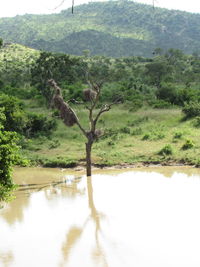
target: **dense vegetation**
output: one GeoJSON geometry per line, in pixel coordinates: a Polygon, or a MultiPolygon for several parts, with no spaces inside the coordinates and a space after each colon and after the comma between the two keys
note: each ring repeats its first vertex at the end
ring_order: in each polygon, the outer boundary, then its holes
{"type": "Polygon", "coordinates": [[[112,108],[111,112],[103,116],[97,125],[103,132],[103,136],[94,146],[93,160],[96,165],[130,164],[142,162],[159,162],[168,163],[173,162],[200,165],[199,155],[200,99],[200,58],[198,54],[186,55],[181,50],[173,49],[163,50],[159,48],[154,49],[154,54],[153,58],[137,57],[131,57],[115,58],[99,56],[90,56],[89,50],[84,51],[84,55],[77,57],[60,53],[40,52],[18,45],[7,45],[0,49],[0,123],[0,163],[1,167],[0,180],[0,193],[1,199],[9,198],[10,190],[13,186],[10,174],[12,164],[29,164],[53,167],[72,167],[80,164],[84,159],[84,138],[77,127],[66,128],[60,121],[58,112],[53,109],[51,100],[52,92],[47,81],[53,77],[62,88],[65,100],[69,100],[81,120],[83,126],[87,129],[88,123],[88,111],[84,109],[85,101],[82,90],[87,87],[88,78],[95,82],[103,83],[102,93],[99,104],[110,103],[117,101],[121,104],[112,108]],[[21,147],[20,153],[29,161],[19,161],[18,147],[21,147]],[[84,104],[80,105],[75,104],[75,100],[84,104]]]}
{"type": "Polygon", "coordinates": [[[74,14],[71,14],[71,9],[65,10],[59,14],[45,15],[31,15],[17,16],[13,18],[0,18],[0,27],[1,37],[7,42],[15,42],[29,46],[38,49],[57,52],[62,52],[77,55],[81,55],[83,50],[88,49],[91,51],[91,55],[101,55],[114,57],[143,56],[152,56],[152,51],[157,47],[167,50],[172,47],[183,51],[187,53],[199,52],[200,42],[200,15],[179,11],[163,9],[141,4],[135,3],[131,1],[110,1],[106,2],[96,2],[83,5],[76,7],[74,14]]]}

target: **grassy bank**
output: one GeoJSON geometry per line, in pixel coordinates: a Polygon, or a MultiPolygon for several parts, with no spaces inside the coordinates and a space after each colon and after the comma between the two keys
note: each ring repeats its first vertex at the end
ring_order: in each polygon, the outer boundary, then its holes
{"type": "MultiPolygon", "coordinates": [[[[117,106],[107,113],[103,115],[98,125],[98,129],[104,129],[104,136],[97,142],[93,145],[93,163],[97,165],[108,166],[122,164],[151,163],[182,163],[200,165],[200,144],[199,135],[200,131],[197,119],[184,120],[184,116],[180,109],[142,109],[136,112],[130,112],[126,106],[117,106]]],[[[85,157],[85,140],[77,126],[68,128],[60,121],[58,121],[58,129],[49,137],[42,136],[31,140],[26,140],[22,153],[30,160],[32,165],[40,165],[48,167],[72,167],[84,163],[85,157]]],[[[80,109],[80,107],[75,107],[83,125],[86,129],[88,124],[87,117],[87,111],[80,109]]],[[[46,116],[51,116],[47,111],[46,116]]]]}

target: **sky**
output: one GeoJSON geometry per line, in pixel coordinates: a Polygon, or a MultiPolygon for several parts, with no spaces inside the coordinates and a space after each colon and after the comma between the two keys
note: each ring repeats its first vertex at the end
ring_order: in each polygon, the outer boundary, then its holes
{"type": "MultiPolygon", "coordinates": [[[[45,14],[56,13],[71,6],[73,0],[0,0],[1,2],[0,13],[0,17],[10,17],[18,15],[29,14],[45,14]]],[[[182,10],[195,13],[200,13],[200,0],[154,0],[154,5],[158,7],[162,7],[170,9],[175,9],[182,10]]],[[[75,6],[81,4],[90,2],[88,0],[74,0],[75,6]]],[[[135,0],[135,2],[151,4],[152,6],[153,0],[135,0]]],[[[97,0],[90,0],[91,3],[97,0]]],[[[104,0],[98,0],[101,1],[106,1],[104,0]]]]}

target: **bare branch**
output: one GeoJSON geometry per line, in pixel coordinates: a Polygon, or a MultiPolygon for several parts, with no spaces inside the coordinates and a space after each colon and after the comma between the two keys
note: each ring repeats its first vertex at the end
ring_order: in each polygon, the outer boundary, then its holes
{"type": "MultiPolygon", "coordinates": [[[[55,10],[59,8],[63,5],[66,0],[62,0],[59,4],[59,5],[54,8],[53,10],[55,10]]],[[[72,13],[73,15],[74,7],[74,0],[72,0],[72,13]]]]}
{"type": "Polygon", "coordinates": [[[114,102],[110,104],[106,104],[103,106],[101,108],[96,116],[96,119],[95,117],[94,121],[95,127],[98,120],[102,114],[109,111],[113,105],[122,103],[118,100],[117,100],[115,101],[114,102]]]}
{"type": "Polygon", "coordinates": [[[65,0],[63,0],[59,3],[60,4],[53,9],[54,10],[55,10],[62,6],[64,4],[65,0]]]}

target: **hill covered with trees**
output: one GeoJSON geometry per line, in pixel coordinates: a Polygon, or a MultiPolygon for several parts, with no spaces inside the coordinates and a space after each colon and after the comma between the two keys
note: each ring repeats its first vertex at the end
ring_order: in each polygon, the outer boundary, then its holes
{"type": "Polygon", "coordinates": [[[14,42],[29,46],[38,49],[56,52],[62,52],[77,55],[81,55],[85,49],[90,50],[91,55],[100,55],[116,57],[141,56],[150,57],[155,48],[159,47],[165,50],[171,48],[181,49],[188,54],[195,52],[199,52],[200,42],[200,14],[194,14],[180,11],[155,8],[149,5],[140,4],[129,1],[111,1],[107,2],[98,2],[81,5],[75,8],[74,14],[71,13],[71,9],[63,10],[60,14],[42,15],[31,15],[17,16],[13,18],[0,18],[0,36],[6,42],[14,42]]]}

